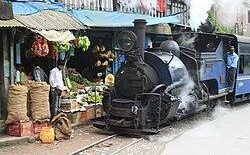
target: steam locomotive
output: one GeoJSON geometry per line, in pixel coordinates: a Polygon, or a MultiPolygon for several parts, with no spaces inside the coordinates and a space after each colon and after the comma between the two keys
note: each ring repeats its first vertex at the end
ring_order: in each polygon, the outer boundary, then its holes
{"type": "Polygon", "coordinates": [[[121,32],[118,36],[117,43],[120,49],[126,52],[128,56],[125,64],[118,72],[115,77],[115,85],[104,93],[103,106],[106,116],[94,122],[94,126],[104,129],[118,131],[142,133],[144,132],[157,133],[163,124],[166,124],[174,120],[183,118],[207,109],[211,109],[219,102],[229,102],[233,105],[239,101],[249,100],[250,90],[248,86],[250,82],[250,50],[250,39],[233,35],[221,34],[213,34],[192,32],[173,35],[173,39],[162,40],[159,47],[148,49],[144,52],[145,34],[145,28],[146,24],[145,20],[135,20],[135,33],[128,31],[121,32]],[[233,92],[228,91],[227,72],[224,56],[231,45],[234,46],[240,58],[238,71],[236,77],[237,78],[233,92]]]}

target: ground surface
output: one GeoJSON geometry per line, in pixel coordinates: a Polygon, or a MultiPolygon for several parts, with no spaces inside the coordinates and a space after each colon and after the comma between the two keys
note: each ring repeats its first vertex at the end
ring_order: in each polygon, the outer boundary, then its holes
{"type": "MultiPolygon", "coordinates": [[[[181,155],[185,154],[192,155],[236,155],[234,154],[246,155],[250,154],[250,104],[234,108],[222,107],[216,107],[211,114],[203,113],[184,121],[176,123],[169,128],[159,134],[150,136],[146,139],[138,143],[119,153],[121,155],[177,155],[181,155]]],[[[12,155],[16,154],[21,155],[61,155],[68,154],[102,138],[107,137],[107,135],[91,126],[81,128],[77,129],[71,139],[59,142],[55,142],[54,144],[42,144],[38,142],[33,144],[22,145],[0,148],[0,155],[12,155]]],[[[123,144],[128,143],[136,139],[125,137],[118,137],[113,140],[103,143],[96,147],[82,153],[80,154],[86,154],[90,155],[94,154],[99,155],[107,155],[112,153],[117,148],[122,147],[123,144]]]]}

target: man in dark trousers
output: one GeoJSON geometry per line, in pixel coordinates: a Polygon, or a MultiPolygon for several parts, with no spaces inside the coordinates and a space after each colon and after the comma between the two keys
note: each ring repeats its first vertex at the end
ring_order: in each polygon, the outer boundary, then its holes
{"type": "Polygon", "coordinates": [[[52,117],[56,115],[57,115],[58,111],[60,107],[60,98],[62,91],[68,91],[68,89],[64,84],[63,80],[63,76],[62,71],[64,66],[64,62],[62,60],[58,60],[57,62],[57,66],[50,71],[49,80],[49,81],[51,88],[51,113],[52,117]]]}
{"type": "Polygon", "coordinates": [[[227,66],[228,80],[229,88],[229,92],[233,92],[235,80],[235,77],[237,69],[239,57],[238,56],[235,52],[235,50],[234,46],[230,46],[230,48],[229,52],[227,52],[226,56],[227,66]]]}

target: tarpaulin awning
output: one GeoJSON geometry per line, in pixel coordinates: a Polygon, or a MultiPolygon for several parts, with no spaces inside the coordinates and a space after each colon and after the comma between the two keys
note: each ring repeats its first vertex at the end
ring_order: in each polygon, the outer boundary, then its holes
{"type": "Polygon", "coordinates": [[[72,32],[68,31],[57,31],[53,30],[45,31],[47,30],[44,30],[40,31],[33,31],[37,33],[38,33],[47,39],[47,40],[55,42],[67,42],[75,39],[75,37],[72,32]]]}
{"type": "Polygon", "coordinates": [[[71,10],[71,12],[73,16],[84,24],[90,27],[132,27],[134,26],[133,21],[136,19],[144,19],[147,21],[147,25],[154,25],[164,23],[178,23],[180,22],[177,16],[162,17],[160,18],[154,17],[147,15],[137,14],[133,13],[113,12],[100,11],[82,10],[71,10]]]}
{"type": "Polygon", "coordinates": [[[14,15],[15,20],[16,19],[28,28],[30,29],[39,30],[73,30],[86,29],[86,26],[85,26],[66,13],[58,11],[48,10],[44,10],[33,14],[25,15],[14,15]]]}
{"type": "Polygon", "coordinates": [[[19,22],[15,19],[10,19],[12,20],[0,20],[0,27],[26,27],[24,25],[19,22]]]}
{"type": "Polygon", "coordinates": [[[63,5],[62,3],[52,3],[36,2],[27,2],[21,1],[23,2],[12,2],[13,13],[16,14],[21,15],[25,15],[37,13],[37,12],[45,10],[49,10],[64,11],[66,12],[67,10],[63,5]]]}

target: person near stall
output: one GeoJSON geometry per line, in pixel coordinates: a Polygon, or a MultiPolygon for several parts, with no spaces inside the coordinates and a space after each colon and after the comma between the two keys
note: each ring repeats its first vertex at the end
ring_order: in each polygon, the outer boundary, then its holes
{"type": "Polygon", "coordinates": [[[17,68],[15,74],[15,83],[18,84],[23,84],[27,83],[28,79],[28,78],[25,72],[25,68],[19,64],[18,64],[16,68],[17,68]]]}
{"type": "Polygon", "coordinates": [[[69,89],[64,85],[63,78],[63,73],[62,73],[64,65],[64,61],[60,60],[57,61],[57,66],[50,71],[49,80],[50,85],[51,89],[50,88],[51,104],[51,113],[52,117],[56,116],[58,114],[60,106],[60,97],[63,91],[68,91],[69,89]]]}
{"type": "Polygon", "coordinates": [[[36,64],[33,70],[33,76],[35,81],[42,82],[47,82],[48,80],[48,76],[47,75],[41,67],[36,64]]]}

